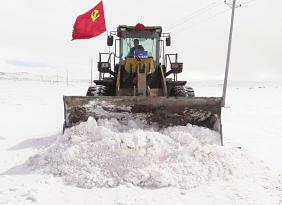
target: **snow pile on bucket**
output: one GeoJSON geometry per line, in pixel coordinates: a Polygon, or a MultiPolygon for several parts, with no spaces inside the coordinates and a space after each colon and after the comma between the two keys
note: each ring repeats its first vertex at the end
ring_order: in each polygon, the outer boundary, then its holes
{"type": "Polygon", "coordinates": [[[218,145],[218,133],[205,128],[188,125],[184,127],[172,127],[157,131],[153,129],[140,129],[137,121],[129,121],[127,125],[120,124],[117,120],[103,120],[96,122],[94,118],[89,118],[89,120],[77,126],[67,130],[64,135],[58,137],[56,143],[47,149],[41,154],[36,155],[29,159],[28,164],[32,169],[62,177],[66,184],[73,185],[84,188],[101,187],[114,187],[119,185],[130,184],[143,187],[154,188],[173,186],[187,189],[198,186],[204,183],[216,180],[228,179],[234,177],[247,177],[253,174],[252,170],[259,170],[254,168],[255,164],[242,150],[227,148],[218,145]]]}

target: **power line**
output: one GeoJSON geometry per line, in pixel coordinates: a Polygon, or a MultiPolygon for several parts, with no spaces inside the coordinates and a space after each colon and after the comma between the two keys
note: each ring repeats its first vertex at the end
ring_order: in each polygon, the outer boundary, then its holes
{"type": "MultiPolygon", "coordinates": [[[[230,9],[230,8],[223,10],[218,12],[213,15],[212,15],[207,18],[197,22],[198,23],[190,24],[190,26],[186,27],[182,27],[181,29],[184,30],[193,28],[209,21],[212,20],[218,16],[223,14],[231,10],[230,9]]],[[[241,6],[249,4],[258,0],[249,0],[247,1],[246,1],[240,4],[241,6]]],[[[180,29],[177,29],[173,32],[178,33],[175,31],[179,31],[180,29]]]]}
{"type": "MultiPolygon", "coordinates": [[[[223,14],[227,12],[228,11],[230,11],[230,9],[226,9],[224,10],[223,10],[214,14],[215,15],[212,15],[207,18],[197,22],[197,23],[190,24],[189,26],[183,27],[182,26],[182,30],[185,30],[190,29],[194,27],[198,26],[211,20],[212,20],[218,16],[223,14]]],[[[179,29],[175,31],[181,30],[179,29]]]]}
{"type": "MultiPolygon", "coordinates": [[[[240,6],[241,4],[241,6],[244,5],[249,4],[255,1],[258,1],[256,0],[247,0],[243,2],[242,3],[237,5],[236,7],[240,6]]],[[[227,0],[223,1],[227,4],[229,4],[231,7],[232,9],[232,2],[230,3],[227,2],[227,0]]]]}
{"type": "Polygon", "coordinates": [[[242,3],[241,5],[244,5],[249,4],[258,0],[249,0],[247,1],[242,3]]]}
{"type": "Polygon", "coordinates": [[[204,7],[197,10],[185,17],[180,19],[179,21],[171,26],[169,26],[168,30],[172,30],[177,27],[184,24],[201,15],[220,5],[221,3],[217,1],[216,1],[214,2],[213,2],[204,7]]]}
{"type": "Polygon", "coordinates": [[[211,3],[206,6],[199,9],[193,12],[187,16],[183,18],[182,18],[175,23],[169,26],[167,30],[169,31],[175,29],[175,28],[180,26],[205,13],[206,13],[222,4],[223,3],[218,1],[218,0],[216,1],[215,1],[211,3]]]}

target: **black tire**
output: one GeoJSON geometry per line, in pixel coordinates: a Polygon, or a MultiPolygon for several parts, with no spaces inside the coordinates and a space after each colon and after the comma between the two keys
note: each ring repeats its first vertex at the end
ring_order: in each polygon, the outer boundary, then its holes
{"type": "Polygon", "coordinates": [[[170,96],[179,97],[193,97],[195,96],[193,88],[192,88],[188,86],[176,86],[172,88],[170,92],[170,96]]]}
{"type": "Polygon", "coordinates": [[[187,93],[187,96],[190,97],[195,97],[195,93],[193,88],[189,86],[186,86],[184,87],[187,93]]]}
{"type": "Polygon", "coordinates": [[[111,96],[113,95],[112,90],[111,88],[101,85],[95,85],[90,87],[89,87],[87,91],[86,96],[111,96]]]}

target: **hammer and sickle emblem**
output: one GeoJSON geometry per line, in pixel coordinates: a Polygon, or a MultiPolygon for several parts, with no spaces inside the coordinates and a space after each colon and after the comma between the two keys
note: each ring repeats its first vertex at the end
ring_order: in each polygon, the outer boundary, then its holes
{"type": "Polygon", "coordinates": [[[91,18],[94,23],[100,16],[99,11],[99,10],[94,10],[91,14],[91,18]]]}

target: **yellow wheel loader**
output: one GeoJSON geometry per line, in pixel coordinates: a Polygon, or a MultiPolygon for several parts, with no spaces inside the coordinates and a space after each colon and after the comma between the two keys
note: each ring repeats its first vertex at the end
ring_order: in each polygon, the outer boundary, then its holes
{"type": "Polygon", "coordinates": [[[142,116],[149,126],[156,126],[160,128],[171,126],[184,126],[188,124],[204,127],[218,132],[219,140],[222,145],[221,114],[222,97],[195,97],[193,88],[186,86],[187,81],[181,81],[177,80],[177,76],[183,71],[183,63],[178,61],[178,54],[171,54],[165,53],[165,47],[170,46],[171,42],[170,34],[162,32],[162,27],[156,26],[145,26],[139,23],[135,26],[128,26],[122,25],[118,26],[117,31],[111,31],[107,39],[107,46],[114,46],[114,52],[104,53],[99,53],[98,72],[99,70],[99,79],[94,81],[95,85],[88,88],[86,96],[64,96],[64,129],[71,127],[83,121],[87,121],[88,117],[92,116],[97,120],[105,118],[115,118],[120,121],[126,121],[129,116],[134,118],[142,116]]]}

